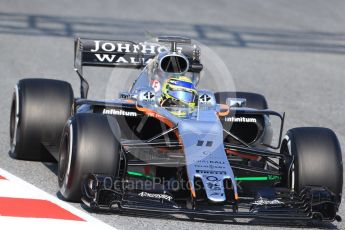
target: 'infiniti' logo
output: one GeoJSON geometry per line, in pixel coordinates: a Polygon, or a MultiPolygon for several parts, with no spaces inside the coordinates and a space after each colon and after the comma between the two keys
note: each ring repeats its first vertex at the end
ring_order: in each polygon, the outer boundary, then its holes
{"type": "Polygon", "coordinates": [[[136,117],[137,115],[137,113],[132,111],[127,111],[115,109],[103,109],[103,114],[117,115],[124,116],[129,116],[136,117]]]}
{"type": "Polygon", "coordinates": [[[225,117],[225,121],[228,122],[232,122],[247,123],[255,123],[257,122],[256,118],[240,117],[225,117]]]}

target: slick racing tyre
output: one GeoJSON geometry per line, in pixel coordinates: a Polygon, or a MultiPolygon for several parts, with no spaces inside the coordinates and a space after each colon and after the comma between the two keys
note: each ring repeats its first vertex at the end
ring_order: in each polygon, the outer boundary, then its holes
{"type": "Polygon", "coordinates": [[[266,100],[264,96],[260,94],[253,93],[247,92],[217,92],[216,91],[215,96],[217,103],[222,104],[226,104],[226,99],[229,98],[245,98],[246,100],[246,106],[250,108],[260,109],[265,110],[263,109],[268,109],[268,105],[266,100]]]}
{"type": "Polygon", "coordinates": [[[114,117],[98,114],[81,113],[76,115],[69,120],[65,126],[60,147],[59,156],[58,177],[60,192],[66,201],[80,202],[82,193],[82,183],[90,173],[102,174],[111,176],[116,175],[119,167],[120,149],[120,131],[118,123],[114,117]]]}
{"type": "Polygon", "coordinates": [[[310,127],[306,127],[304,128],[295,128],[288,131],[282,143],[281,152],[283,154],[287,154],[293,157],[293,161],[291,165],[286,165],[286,172],[285,185],[293,190],[298,192],[305,186],[319,186],[326,187],[332,191],[341,202],[342,187],[343,183],[343,176],[342,155],[340,145],[335,133],[331,130],[326,128],[310,127]]]}
{"type": "Polygon", "coordinates": [[[12,99],[10,122],[10,156],[16,159],[39,161],[54,161],[54,159],[48,152],[42,143],[52,146],[59,146],[61,137],[62,131],[66,122],[71,115],[74,98],[72,89],[70,84],[64,81],[45,79],[24,79],[19,81],[15,88],[12,99]]]}

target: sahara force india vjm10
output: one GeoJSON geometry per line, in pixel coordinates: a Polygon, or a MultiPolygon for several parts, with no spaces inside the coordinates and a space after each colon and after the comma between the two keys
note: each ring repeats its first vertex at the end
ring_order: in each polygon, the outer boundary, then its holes
{"type": "Polygon", "coordinates": [[[215,219],[254,218],[301,221],[341,221],[337,212],[341,202],[343,178],[342,157],[340,146],[335,133],[327,128],[313,127],[295,128],[282,135],[284,115],[270,110],[264,97],[260,94],[241,92],[214,92],[197,88],[203,66],[200,61],[200,48],[189,39],[180,37],[160,37],[154,42],[136,43],[128,41],[114,41],[83,39],[77,38],[75,42],[75,68],[81,82],[80,98],[75,98],[70,84],[64,81],[45,79],[24,79],[19,81],[13,94],[10,124],[11,156],[16,159],[58,162],[58,180],[61,194],[66,201],[81,201],[92,209],[100,210],[154,213],[162,215],[184,215],[191,218],[215,219]],[[83,74],[83,66],[125,67],[140,69],[139,75],[129,91],[121,93],[119,99],[103,100],[87,100],[89,85],[83,74]],[[276,144],[272,144],[273,130],[271,122],[274,117],[280,121],[276,144]]]}

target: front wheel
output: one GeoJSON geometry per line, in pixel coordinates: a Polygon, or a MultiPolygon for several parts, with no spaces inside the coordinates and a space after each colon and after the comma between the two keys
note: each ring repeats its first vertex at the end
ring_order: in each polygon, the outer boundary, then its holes
{"type": "Polygon", "coordinates": [[[60,192],[66,201],[70,201],[79,202],[82,194],[81,186],[88,174],[92,173],[109,175],[110,176],[116,175],[118,171],[120,158],[120,131],[119,126],[114,117],[97,114],[86,114],[77,114],[69,120],[65,126],[60,147],[59,156],[58,177],[60,192]]]}
{"type": "Polygon", "coordinates": [[[285,181],[285,185],[295,191],[299,192],[306,186],[319,186],[326,187],[334,193],[340,203],[342,194],[343,178],[342,154],[339,142],[335,134],[332,130],[326,128],[308,127],[303,128],[295,128],[288,131],[282,143],[281,153],[292,156],[293,161],[291,165],[286,165],[285,181]]]}

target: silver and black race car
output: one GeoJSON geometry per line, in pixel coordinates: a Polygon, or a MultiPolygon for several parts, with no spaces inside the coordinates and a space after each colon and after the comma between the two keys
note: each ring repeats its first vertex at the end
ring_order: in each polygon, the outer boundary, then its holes
{"type": "Polygon", "coordinates": [[[70,84],[64,81],[45,79],[24,79],[19,81],[13,94],[10,123],[11,157],[26,160],[58,162],[58,178],[61,196],[68,201],[81,201],[92,209],[99,210],[156,213],[162,215],[185,215],[191,218],[217,219],[252,218],[299,221],[341,221],[337,212],[341,202],[343,178],[342,155],[338,140],[334,132],[328,128],[308,127],[290,129],[283,137],[284,114],[269,110],[265,98],[259,94],[243,92],[215,92],[197,88],[203,66],[200,60],[200,48],[189,39],[180,37],[158,37],[156,42],[135,43],[128,41],[91,40],[76,38],[75,43],[75,68],[81,82],[80,98],[75,98],[70,84]],[[127,67],[140,70],[138,76],[129,91],[121,93],[119,99],[105,100],[87,100],[89,85],[83,74],[83,66],[127,67]],[[193,106],[187,106],[174,98],[164,98],[171,103],[161,103],[163,91],[179,89],[176,93],[192,100],[193,106]],[[276,139],[278,144],[272,144],[273,132],[272,119],[280,120],[276,139]],[[181,84],[171,79],[183,75],[189,82],[181,84]],[[188,86],[194,90],[184,90],[188,86]]]}

